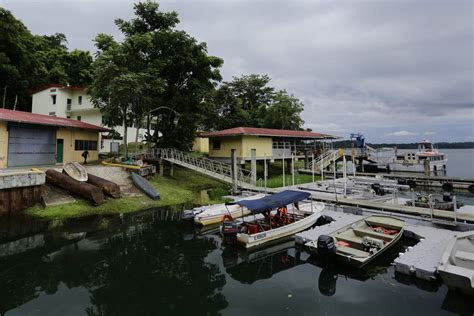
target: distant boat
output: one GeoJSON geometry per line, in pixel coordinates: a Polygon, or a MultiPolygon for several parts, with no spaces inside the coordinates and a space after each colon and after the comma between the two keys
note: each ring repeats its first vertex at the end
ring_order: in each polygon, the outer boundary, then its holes
{"type": "Polygon", "coordinates": [[[137,187],[153,200],[157,200],[160,199],[160,194],[158,193],[150,182],[141,176],[135,173],[131,173],[132,180],[135,186],[137,187]]]}
{"type": "Polygon", "coordinates": [[[468,294],[474,295],[474,232],[471,231],[457,234],[448,245],[440,261],[438,268],[438,272],[445,283],[450,288],[460,290],[468,294]]]}
{"type": "Polygon", "coordinates": [[[80,164],[77,162],[71,162],[64,164],[63,169],[64,172],[72,178],[78,181],[83,182],[87,182],[88,178],[87,170],[80,164]]]}
{"type": "Polygon", "coordinates": [[[321,255],[329,256],[334,255],[355,266],[361,267],[367,264],[397,242],[403,234],[405,223],[403,220],[394,217],[386,216],[370,216],[339,229],[327,235],[320,235],[317,240],[306,243],[307,247],[321,255]]]}
{"type": "Polygon", "coordinates": [[[325,207],[325,204],[316,202],[302,203],[298,203],[310,197],[310,193],[300,191],[286,190],[263,198],[254,200],[245,200],[233,202],[243,208],[247,208],[254,215],[235,221],[224,221],[221,231],[226,239],[235,240],[239,244],[243,245],[247,249],[262,245],[268,242],[291,236],[314,225],[325,207]],[[290,204],[290,210],[286,207],[290,204]]]}
{"type": "Polygon", "coordinates": [[[389,171],[410,172],[428,173],[441,171],[446,172],[446,167],[448,158],[446,154],[439,152],[430,141],[424,140],[418,144],[418,152],[409,152],[402,154],[396,154],[396,155],[392,162],[388,163],[387,167],[389,171]]]}

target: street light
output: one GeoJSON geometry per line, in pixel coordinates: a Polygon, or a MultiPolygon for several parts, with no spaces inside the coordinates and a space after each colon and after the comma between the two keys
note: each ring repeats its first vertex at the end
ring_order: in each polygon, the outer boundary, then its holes
{"type": "Polygon", "coordinates": [[[149,115],[161,109],[166,109],[174,113],[176,116],[173,122],[176,126],[177,125],[180,115],[180,113],[173,109],[169,107],[165,106],[160,106],[147,112],[147,115],[149,115]]]}

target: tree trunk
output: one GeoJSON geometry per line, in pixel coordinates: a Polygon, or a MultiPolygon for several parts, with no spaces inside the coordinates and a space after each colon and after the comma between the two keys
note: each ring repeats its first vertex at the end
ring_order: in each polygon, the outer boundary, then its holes
{"type": "Polygon", "coordinates": [[[125,110],[123,121],[124,129],[123,141],[124,147],[125,159],[128,159],[128,140],[127,142],[128,134],[128,127],[127,114],[125,110]]]}
{"type": "Polygon", "coordinates": [[[65,174],[64,174],[52,169],[46,170],[46,180],[51,183],[68,191],[75,195],[78,195],[92,201],[97,205],[104,203],[104,195],[101,189],[91,184],[83,182],[78,181],[65,174]]]}
{"type": "Polygon", "coordinates": [[[114,198],[119,198],[121,197],[121,193],[119,185],[111,181],[102,178],[91,174],[89,172],[88,176],[88,180],[87,182],[99,188],[103,191],[103,193],[108,195],[114,198]]]}

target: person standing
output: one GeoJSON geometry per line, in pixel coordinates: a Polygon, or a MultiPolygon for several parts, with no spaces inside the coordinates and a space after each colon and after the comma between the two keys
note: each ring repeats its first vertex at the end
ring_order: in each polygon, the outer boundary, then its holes
{"type": "Polygon", "coordinates": [[[87,164],[87,159],[89,155],[89,154],[88,150],[86,150],[82,153],[82,157],[84,158],[84,164],[87,164]]]}

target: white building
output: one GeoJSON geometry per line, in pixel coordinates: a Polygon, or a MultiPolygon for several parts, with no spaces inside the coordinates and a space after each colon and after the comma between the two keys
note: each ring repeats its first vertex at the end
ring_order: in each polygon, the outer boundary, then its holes
{"type": "MultiPolygon", "coordinates": [[[[50,84],[34,90],[31,94],[32,96],[32,113],[48,115],[73,119],[100,126],[104,126],[100,111],[96,108],[92,104],[85,88],[70,86],[66,86],[59,84],[50,84]]],[[[100,136],[100,152],[106,153],[110,152],[111,141],[115,142],[124,143],[122,138],[113,140],[108,138],[108,133],[103,133],[100,136]]],[[[136,129],[133,124],[128,127],[127,142],[135,142],[136,136],[136,129]]],[[[139,129],[138,140],[142,142],[146,133],[146,129],[139,129]]],[[[117,126],[115,127],[109,127],[119,132],[122,137],[124,134],[124,126],[117,126]]]]}

